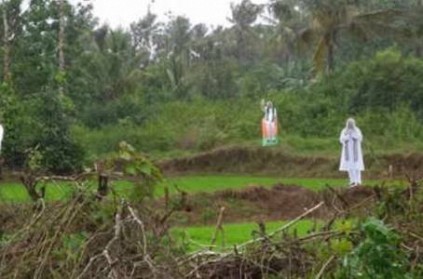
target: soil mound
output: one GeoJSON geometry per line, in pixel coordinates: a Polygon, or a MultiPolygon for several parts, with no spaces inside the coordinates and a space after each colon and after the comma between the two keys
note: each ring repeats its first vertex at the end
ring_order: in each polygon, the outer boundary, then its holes
{"type": "Polygon", "coordinates": [[[267,212],[267,217],[271,219],[289,219],[294,218],[301,214],[306,209],[316,205],[319,201],[319,197],[317,193],[302,187],[290,185],[283,185],[279,184],[271,188],[257,187],[253,187],[240,191],[229,190],[216,193],[216,197],[219,199],[233,199],[241,201],[245,201],[253,204],[266,212],[267,212]]]}
{"type": "Polygon", "coordinates": [[[304,175],[317,176],[322,173],[335,172],[338,163],[335,159],[320,157],[305,157],[290,155],[280,150],[246,147],[241,146],[237,147],[220,148],[210,152],[201,153],[193,156],[163,161],[159,162],[160,167],[167,173],[196,172],[223,172],[254,173],[268,173],[298,175],[304,175]]]}
{"type": "Polygon", "coordinates": [[[395,176],[407,174],[411,176],[416,176],[421,177],[423,174],[423,155],[416,153],[411,153],[409,154],[396,154],[383,156],[381,159],[383,165],[387,166],[391,166],[392,171],[391,175],[395,176]]]}
{"type": "MultiPolygon", "coordinates": [[[[185,223],[178,225],[208,224],[212,224],[216,221],[217,213],[220,207],[224,206],[226,208],[224,216],[225,222],[247,222],[281,220],[287,220],[295,218],[299,216],[322,201],[326,204],[318,210],[312,213],[309,217],[319,218],[324,219],[333,217],[335,207],[338,210],[343,209],[352,208],[356,205],[367,201],[375,196],[373,189],[369,187],[357,187],[349,189],[344,188],[330,189],[320,192],[316,192],[300,186],[278,184],[271,188],[267,188],[260,186],[254,186],[241,190],[226,190],[213,193],[203,193],[191,195],[188,197],[186,211],[181,213],[184,216],[179,215],[177,219],[184,220],[185,223]]],[[[371,207],[372,202],[366,204],[371,207]]]]}
{"type": "MultiPolygon", "coordinates": [[[[223,172],[228,173],[257,173],[276,174],[280,176],[319,177],[343,177],[346,175],[338,171],[339,157],[307,156],[302,156],[290,154],[280,149],[273,149],[254,147],[239,146],[221,148],[211,151],[187,157],[162,161],[157,163],[167,174],[178,173],[194,173],[203,172],[219,173],[223,172]]],[[[405,174],[416,177],[423,177],[423,154],[417,153],[409,154],[378,155],[370,154],[365,154],[366,176],[376,178],[387,179],[395,177],[404,178],[405,174]]]]}

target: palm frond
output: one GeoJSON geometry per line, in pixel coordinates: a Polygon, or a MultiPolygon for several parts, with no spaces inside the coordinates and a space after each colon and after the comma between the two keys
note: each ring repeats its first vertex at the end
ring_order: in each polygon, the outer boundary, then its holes
{"type": "Polygon", "coordinates": [[[416,16],[415,11],[405,10],[396,10],[390,9],[388,10],[378,11],[359,15],[354,18],[350,26],[348,26],[350,30],[360,30],[365,33],[367,38],[382,37],[400,40],[405,40],[414,39],[419,32],[418,32],[422,27],[422,16],[416,16]]]}

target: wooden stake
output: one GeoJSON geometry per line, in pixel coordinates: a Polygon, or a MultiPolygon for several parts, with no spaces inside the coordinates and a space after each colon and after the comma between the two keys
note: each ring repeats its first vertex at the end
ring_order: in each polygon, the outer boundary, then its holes
{"type": "Polygon", "coordinates": [[[220,209],[219,215],[217,220],[216,229],[213,236],[211,242],[210,249],[211,251],[216,241],[218,232],[220,231],[222,235],[223,238],[224,234],[224,231],[222,225],[223,218],[223,214],[225,210],[225,208],[223,205],[220,209]]]}

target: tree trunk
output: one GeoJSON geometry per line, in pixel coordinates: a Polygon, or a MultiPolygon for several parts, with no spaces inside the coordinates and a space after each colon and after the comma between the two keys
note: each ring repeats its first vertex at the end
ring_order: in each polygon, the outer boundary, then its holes
{"type": "Polygon", "coordinates": [[[244,35],[244,30],[239,28],[237,37],[238,58],[240,63],[243,64],[245,59],[246,47],[244,35]]]}
{"type": "Polygon", "coordinates": [[[4,54],[3,59],[4,59],[3,64],[3,79],[5,83],[9,83],[11,79],[10,66],[10,53],[9,28],[7,14],[6,5],[4,0],[3,3],[3,22],[4,28],[3,33],[4,31],[3,38],[3,50],[4,54]]]}
{"type": "Polygon", "coordinates": [[[417,42],[418,45],[417,45],[415,49],[415,53],[416,57],[420,58],[423,57],[423,52],[422,47],[420,42],[417,42]]]}
{"type": "Polygon", "coordinates": [[[109,187],[108,182],[109,182],[109,178],[107,175],[101,174],[98,177],[98,184],[97,195],[99,199],[101,199],[107,195],[109,191],[109,187]]]}
{"type": "Polygon", "coordinates": [[[329,73],[333,71],[334,65],[334,36],[333,32],[329,34],[326,39],[327,41],[327,73],[329,73]]]}
{"type": "MultiPolygon", "coordinates": [[[[416,42],[417,46],[415,48],[415,53],[416,57],[423,57],[423,45],[421,41],[421,39],[417,38],[417,44],[416,42]]],[[[420,10],[423,6],[423,0],[419,0],[421,1],[418,1],[418,5],[417,5],[420,10]]]]}
{"type": "MultiPolygon", "coordinates": [[[[65,59],[64,54],[65,34],[65,26],[64,1],[66,0],[58,0],[59,2],[59,30],[58,39],[59,63],[59,72],[62,76],[65,72],[65,59]]],[[[60,79],[59,93],[62,94],[64,93],[63,85],[63,81],[61,80],[60,79]]]]}
{"type": "Polygon", "coordinates": [[[25,173],[20,176],[20,179],[25,188],[26,189],[29,196],[34,203],[40,199],[44,199],[45,195],[45,187],[41,187],[40,192],[37,191],[36,187],[38,183],[36,177],[36,176],[29,172],[30,173],[25,173]]]}

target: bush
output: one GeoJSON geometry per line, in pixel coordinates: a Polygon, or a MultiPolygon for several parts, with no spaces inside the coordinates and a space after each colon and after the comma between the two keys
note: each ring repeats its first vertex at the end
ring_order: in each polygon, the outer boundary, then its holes
{"type": "Polygon", "coordinates": [[[42,155],[42,165],[44,169],[57,173],[69,173],[82,170],[84,156],[84,152],[81,146],[71,137],[70,128],[70,120],[67,114],[69,107],[65,107],[70,104],[68,99],[62,98],[56,91],[47,91],[36,95],[34,102],[35,116],[37,121],[32,130],[34,135],[33,142],[33,146],[39,146],[39,150],[42,155]]]}
{"type": "Polygon", "coordinates": [[[130,121],[123,121],[118,124],[106,126],[100,129],[90,129],[84,126],[78,125],[74,125],[71,130],[73,136],[83,147],[88,155],[87,159],[91,161],[95,160],[106,154],[110,153],[117,148],[120,141],[125,141],[142,151],[152,153],[157,150],[164,151],[168,151],[172,147],[173,137],[165,132],[167,131],[153,125],[147,125],[141,126],[135,124],[130,121]]]}
{"type": "Polygon", "coordinates": [[[392,49],[390,49],[377,53],[373,59],[351,63],[344,69],[334,74],[323,79],[312,87],[311,90],[317,93],[318,98],[328,98],[333,100],[342,113],[357,114],[367,110],[383,109],[389,112],[393,112],[402,106],[410,106],[419,117],[423,116],[422,103],[423,105],[423,86],[421,82],[423,75],[423,60],[416,58],[402,56],[400,52],[392,49]]]}
{"type": "Polygon", "coordinates": [[[381,221],[377,219],[372,218],[363,224],[361,230],[364,238],[356,248],[348,255],[344,258],[342,272],[341,270],[336,278],[361,278],[365,279],[390,278],[412,278],[407,272],[408,261],[407,256],[399,247],[400,243],[400,237],[395,231],[389,228],[381,221]]]}
{"type": "Polygon", "coordinates": [[[127,95],[120,99],[104,103],[102,102],[94,102],[88,105],[85,105],[81,113],[78,117],[84,125],[90,128],[97,129],[106,126],[115,124],[119,122],[119,120],[124,119],[130,120],[138,124],[142,124],[154,110],[148,108],[152,107],[144,105],[138,96],[134,95],[133,96],[127,95]]]}
{"type": "Polygon", "coordinates": [[[22,101],[18,99],[15,92],[9,87],[5,85],[2,85],[0,91],[2,97],[0,100],[2,125],[4,126],[4,139],[2,145],[2,153],[6,160],[6,165],[13,168],[21,167],[24,163],[25,159],[25,150],[30,147],[33,142],[33,129],[35,125],[35,122],[32,116],[31,109],[31,102],[26,101],[22,101]]]}

